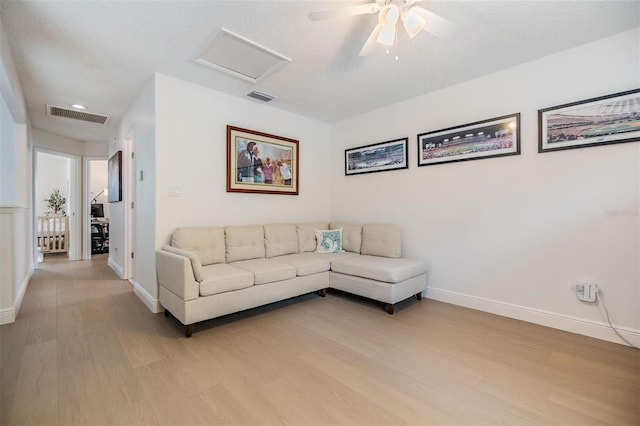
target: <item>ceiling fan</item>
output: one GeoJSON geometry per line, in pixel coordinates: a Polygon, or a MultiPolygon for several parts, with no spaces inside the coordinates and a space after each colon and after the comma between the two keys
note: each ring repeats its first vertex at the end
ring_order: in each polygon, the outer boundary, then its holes
{"type": "Polygon", "coordinates": [[[395,46],[397,39],[397,25],[399,21],[403,24],[405,30],[411,39],[423,30],[439,37],[445,37],[452,32],[453,26],[449,21],[436,14],[414,4],[423,0],[377,0],[374,2],[360,5],[344,7],[337,9],[314,12],[309,13],[309,20],[316,21],[358,15],[378,13],[378,22],[363,46],[359,54],[361,56],[368,56],[374,52],[378,44],[389,46],[395,46]]]}

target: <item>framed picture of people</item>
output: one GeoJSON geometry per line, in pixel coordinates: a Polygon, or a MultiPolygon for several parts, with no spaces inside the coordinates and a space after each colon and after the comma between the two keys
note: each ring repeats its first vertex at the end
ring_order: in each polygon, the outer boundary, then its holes
{"type": "Polygon", "coordinates": [[[299,141],[288,138],[228,125],[227,130],[227,192],[261,193],[272,194],[299,195],[299,156],[298,149],[299,141]]]}

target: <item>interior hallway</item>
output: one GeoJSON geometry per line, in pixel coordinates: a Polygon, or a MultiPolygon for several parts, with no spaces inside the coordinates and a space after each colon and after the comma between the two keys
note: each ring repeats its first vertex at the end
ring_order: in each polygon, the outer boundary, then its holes
{"type": "Polygon", "coordinates": [[[184,328],[174,319],[151,313],[135,295],[129,282],[120,280],[107,265],[105,253],[88,261],[68,262],[65,257],[51,257],[35,271],[16,322],[0,327],[1,365],[0,423],[4,425],[247,424],[510,424],[589,424],[636,425],[640,423],[640,352],[627,347],[425,299],[403,302],[392,317],[377,303],[333,292],[325,298],[310,295],[199,324],[191,340],[183,337],[184,328]]]}

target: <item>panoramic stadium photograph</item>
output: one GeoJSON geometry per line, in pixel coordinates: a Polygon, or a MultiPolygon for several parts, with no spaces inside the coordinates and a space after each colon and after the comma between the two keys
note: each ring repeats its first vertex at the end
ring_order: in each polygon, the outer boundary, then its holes
{"type": "Polygon", "coordinates": [[[640,90],[625,92],[545,109],[539,111],[540,133],[540,152],[561,149],[575,148],[603,144],[628,142],[640,140],[640,90]]]}
{"type": "Polygon", "coordinates": [[[507,116],[500,117],[460,126],[422,134],[418,135],[419,151],[419,166],[508,155],[516,155],[520,153],[519,132],[519,113],[507,116]]]}

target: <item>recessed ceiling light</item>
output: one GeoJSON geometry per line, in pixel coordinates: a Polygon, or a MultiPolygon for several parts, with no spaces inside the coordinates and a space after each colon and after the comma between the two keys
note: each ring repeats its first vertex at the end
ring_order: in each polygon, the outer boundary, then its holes
{"type": "Polygon", "coordinates": [[[81,110],[86,110],[87,108],[86,106],[79,104],[71,104],[70,106],[73,108],[81,110]]]}

